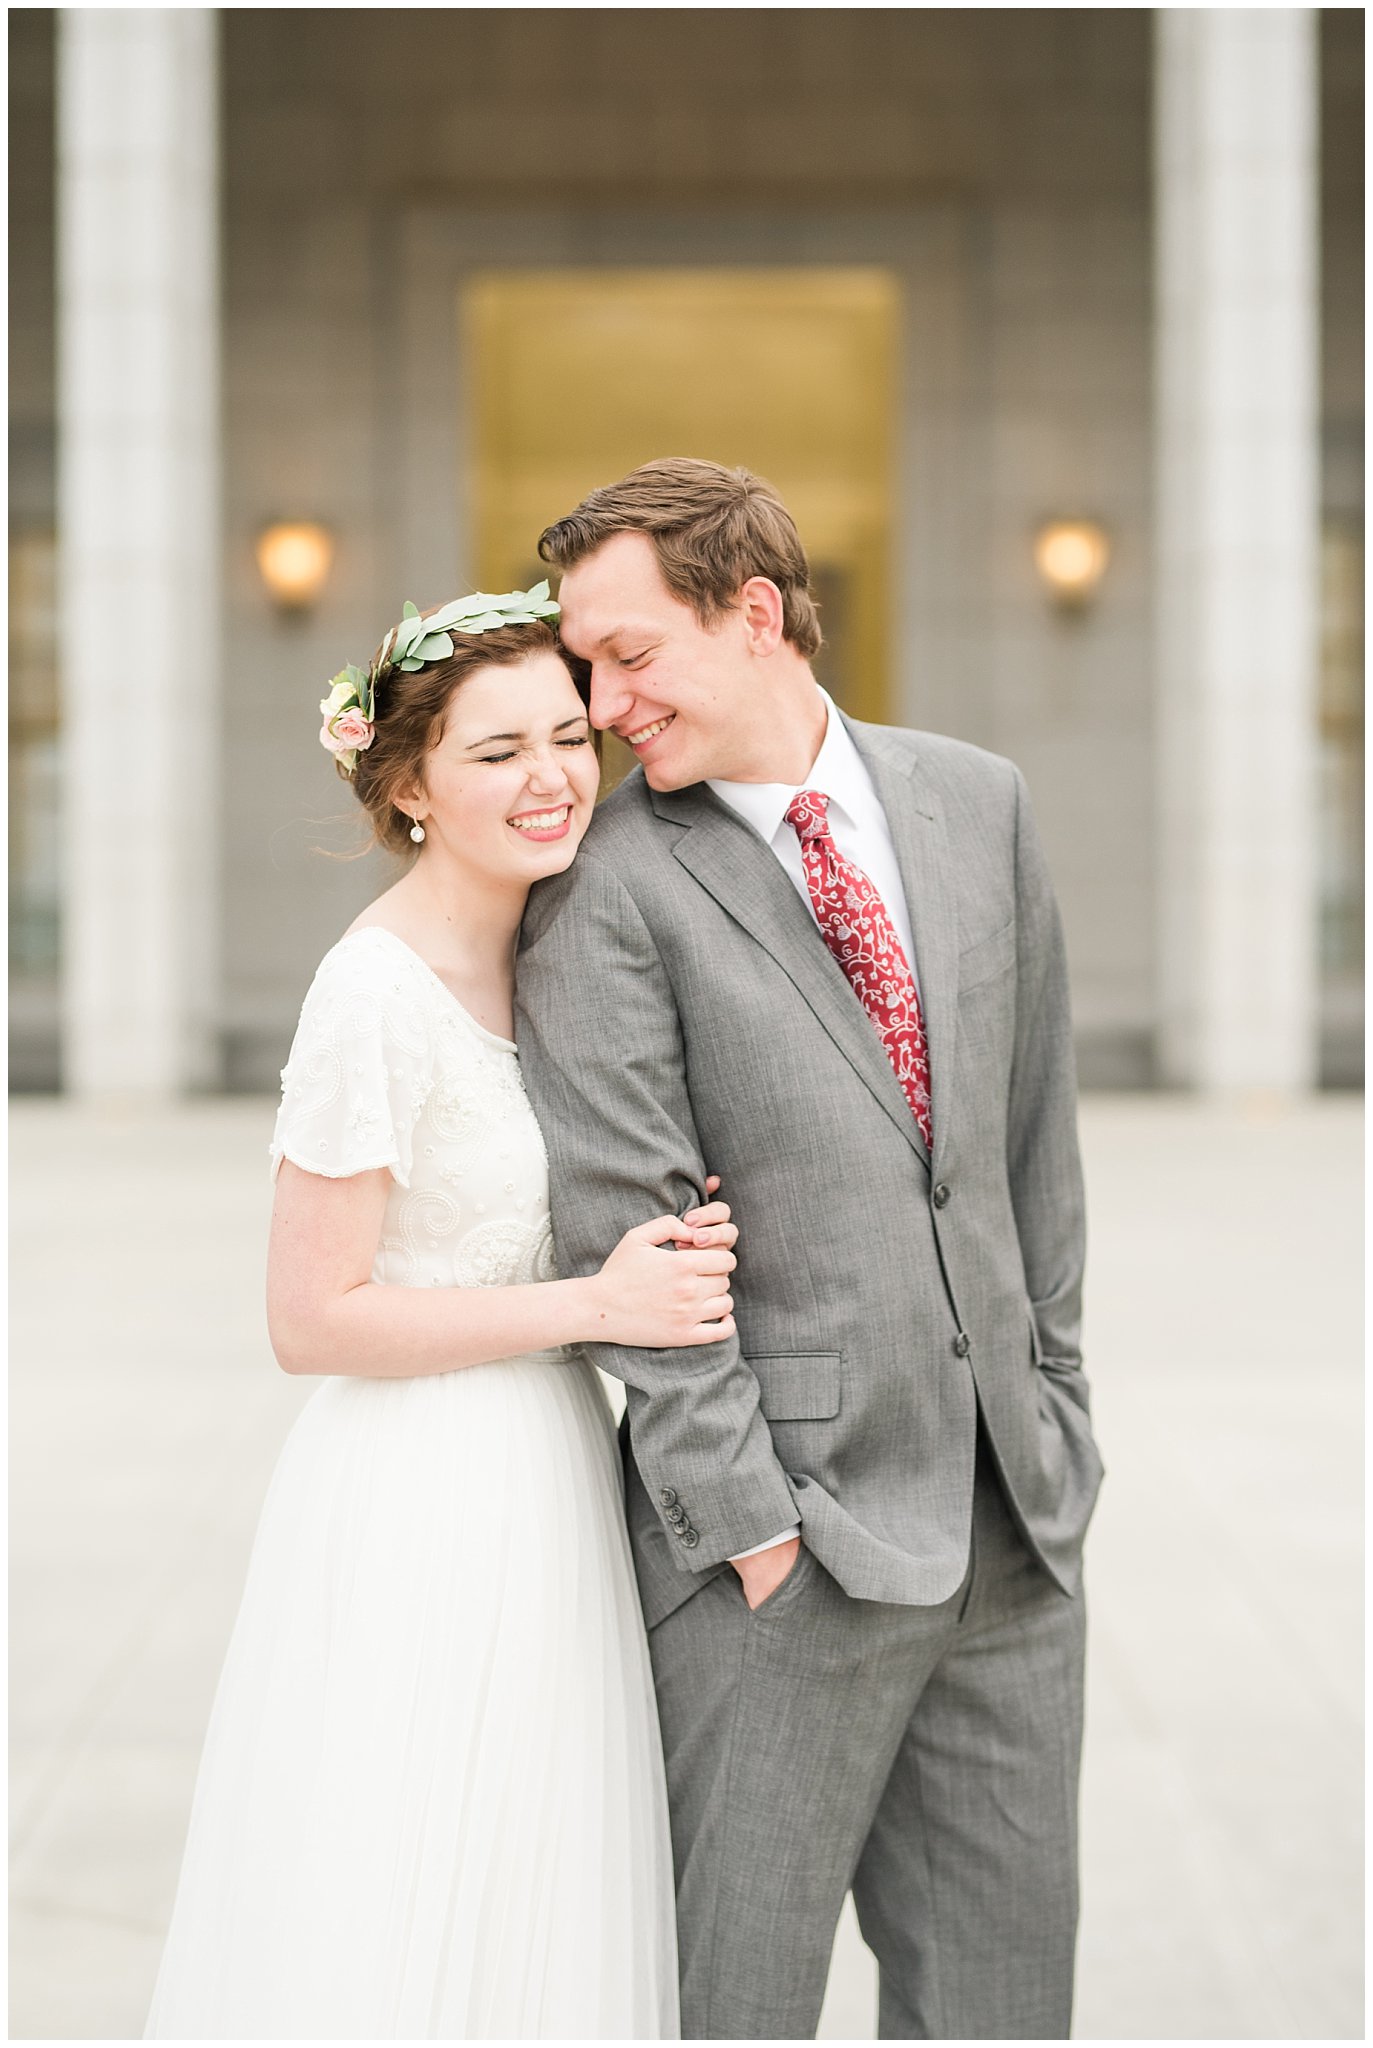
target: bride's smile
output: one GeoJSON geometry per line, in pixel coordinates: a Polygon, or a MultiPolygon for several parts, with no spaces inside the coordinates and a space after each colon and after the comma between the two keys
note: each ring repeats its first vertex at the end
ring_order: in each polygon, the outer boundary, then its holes
{"type": "Polygon", "coordinates": [[[527,836],[545,839],[560,839],[566,835],[572,813],[572,805],[566,804],[553,811],[543,811],[522,814],[506,820],[511,826],[527,836]]]}

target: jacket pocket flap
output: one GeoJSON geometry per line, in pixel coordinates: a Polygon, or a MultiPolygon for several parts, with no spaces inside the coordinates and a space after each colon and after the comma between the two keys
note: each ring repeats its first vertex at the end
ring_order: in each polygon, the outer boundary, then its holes
{"type": "Polygon", "coordinates": [[[761,1412],[767,1420],[825,1419],[836,1414],[840,1406],[841,1354],[747,1355],[744,1361],[759,1382],[761,1412]]]}
{"type": "Polygon", "coordinates": [[[993,978],[1007,967],[1015,959],[1017,922],[1013,921],[963,951],[959,959],[959,988],[962,992],[993,978]]]}

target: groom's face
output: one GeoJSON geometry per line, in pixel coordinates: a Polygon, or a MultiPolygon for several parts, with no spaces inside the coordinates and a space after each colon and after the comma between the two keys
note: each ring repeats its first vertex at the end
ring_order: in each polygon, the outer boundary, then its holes
{"type": "Polygon", "coordinates": [[[632,748],[652,788],[671,791],[713,777],[730,777],[751,678],[741,622],[732,612],[710,631],[666,588],[650,541],[639,533],[620,533],[565,571],[559,590],[563,642],[591,666],[590,716],[596,727],[612,730],[632,748]]]}

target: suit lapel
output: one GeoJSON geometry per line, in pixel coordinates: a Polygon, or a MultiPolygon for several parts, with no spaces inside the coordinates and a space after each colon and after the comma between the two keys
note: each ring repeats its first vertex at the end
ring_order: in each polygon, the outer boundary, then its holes
{"type": "Polygon", "coordinates": [[[953,1109],[953,1083],[957,1020],[959,933],[955,887],[941,805],[916,759],[892,744],[881,729],[857,724],[844,720],[872,779],[889,824],[906,897],[916,954],[914,965],[925,1027],[930,1071],[932,1128],[936,1163],[948,1133],[953,1109]]]}
{"type": "Polygon", "coordinates": [[[838,1048],[921,1158],[926,1152],[909,1105],[871,1023],[783,867],[757,834],[702,785],[675,792],[648,792],[657,816],[685,828],[672,848],[676,859],[786,974],[838,1048]]]}

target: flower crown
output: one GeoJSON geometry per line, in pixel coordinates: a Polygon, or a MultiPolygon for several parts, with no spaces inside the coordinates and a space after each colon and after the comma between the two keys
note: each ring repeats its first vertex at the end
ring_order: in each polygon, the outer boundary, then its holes
{"type": "Polygon", "coordinates": [[[377,686],[390,671],[413,672],[454,653],[453,632],[466,636],[507,626],[557,620],[561,608],[550,596],[546,579],[529,590],[495,595],[479,592],[457,599],[423,619],[414,603],[406,601],[401,621],[387,632],[375,661],[367,671],[348,663],[330,682],[330,693],[319,705],[324,720],[319,740],[334,755],[342,773],[350,778],[356,773],[359,754],[371,745],[375,732],[377,686]]]}

